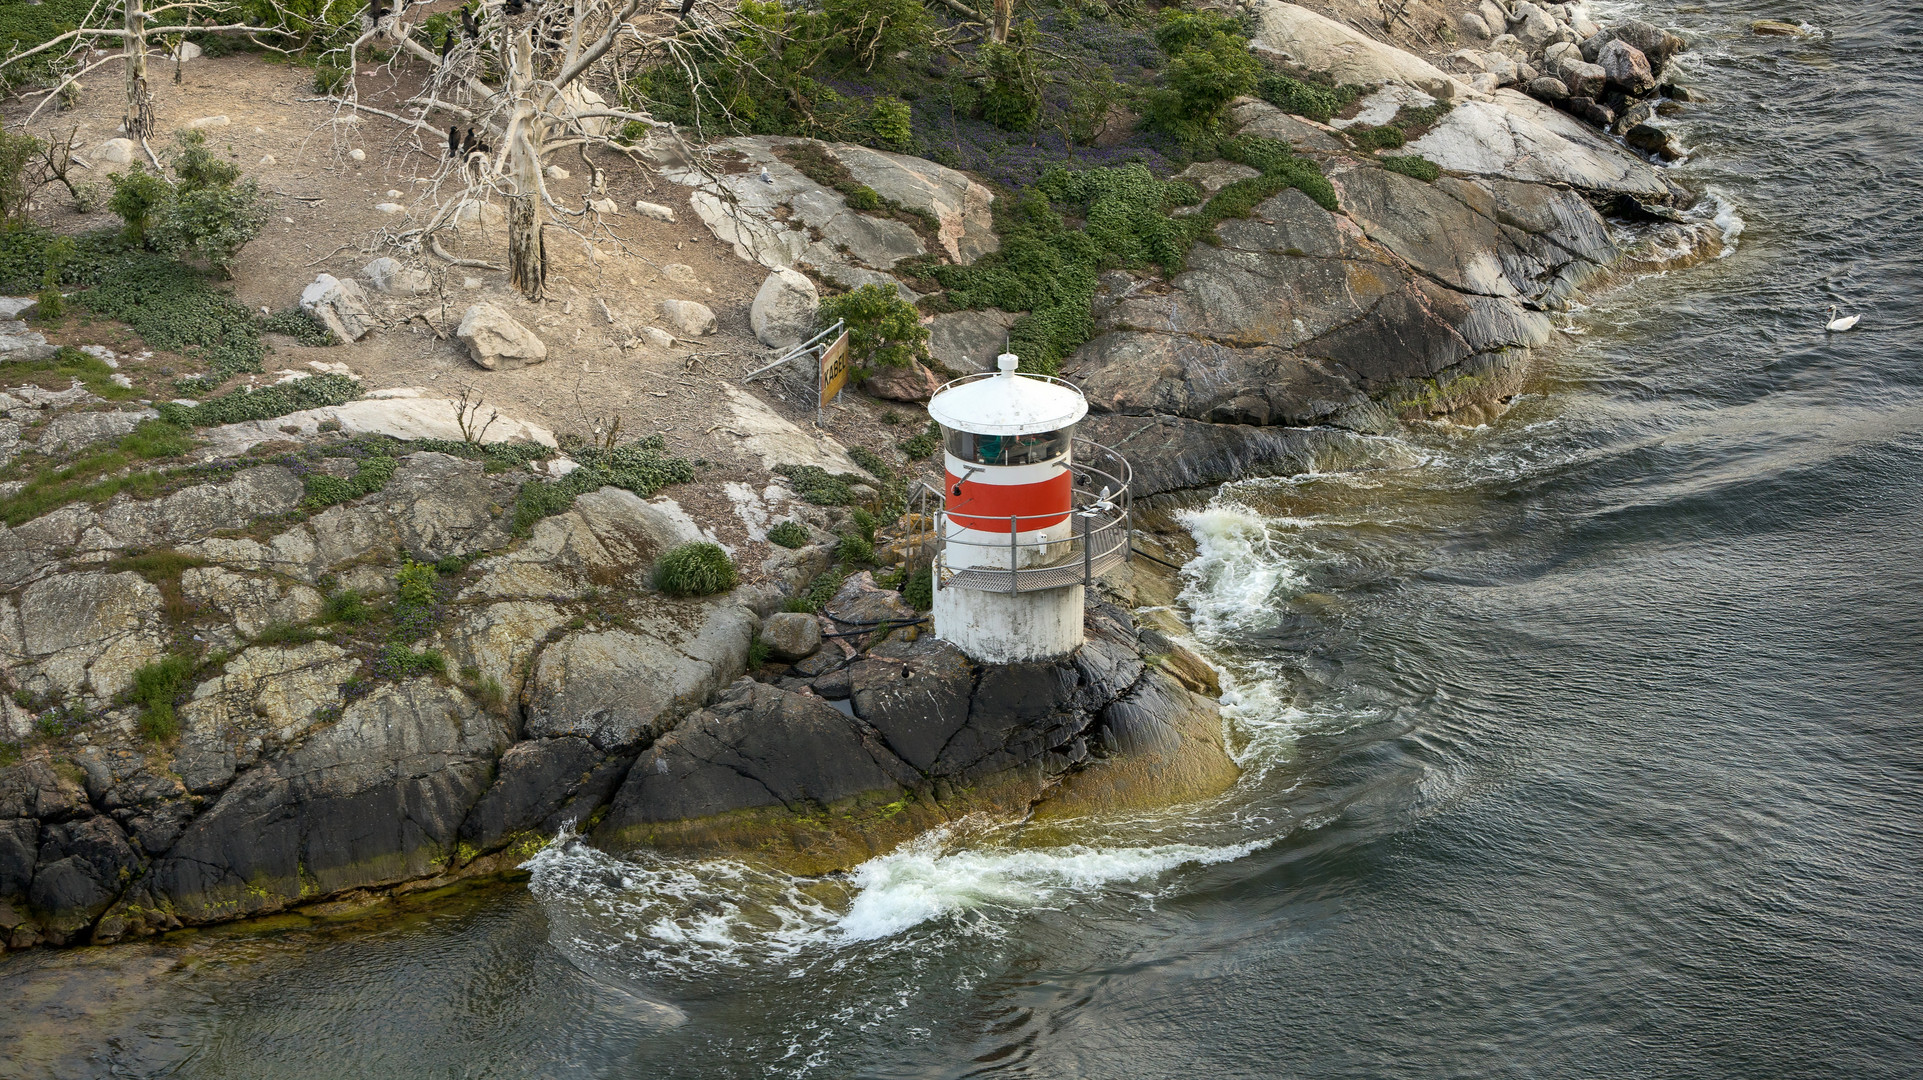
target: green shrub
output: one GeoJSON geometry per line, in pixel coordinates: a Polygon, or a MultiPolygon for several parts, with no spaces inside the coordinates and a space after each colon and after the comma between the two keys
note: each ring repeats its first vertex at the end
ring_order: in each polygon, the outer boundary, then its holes
{"type": "Polygon", "coordinates": [[[305,509],[314,510],[354,500],[383,489],[391,479],[398,466],[398,460],[390,455],[373,454],[362,458],[357,462],[355,475],[351,477],[337,477],[325,474],[309,474],[303,481],[306,494],[302,504],[305,509]]]}
{"type": "Polygon", "coordinates": [[[178,732],[179,727],[175,709],[177,699],[185,692],[198,665],[193,657],[183,654],[173,654],[135,670],[129,699],[142,708],[137,730],[150,741],[162,741],[173,738],[178,732]]]}
{"type": "Polygon", "coordinates": [[[822,301],[818,317],[824,329],[838,320],[843,320],[850,335],[849,352],[851,369],[860,377],[878,366],[907,366],[924,355],[929,330],[921,325],[916,307],[902,298],[894,288],[878,284],[870,284],[822,301]]]}
{"type": "Polygon", "coordinates": [[[440,596],[439,574],[432,565],[410,560],[405,561],[396,574],[396,593],[393,603],[394,637],[403,644],[417,641],[433,631],[437,620],[436,609],[440,596]]]}
{"type": "Polygon", "coordinates": [[[285,645],[298,645],[307,643],[325,636],[322,632],[312,627],[304,626],[283,622],[275,622],[266,627],[252,639],[252,644],[258,646],[285,645]]]}
{"type": "Polygon", "coordinates": [[[383,648],[374,665],[375,672],[378,676],[397,679],[426,674],[445,675],[447,670],[446,658],[435,649],[416,653],[405,644],[391,643],[383,648]]]}
{"type": "Polygon", "coordinates": [[[184,406],[169,402],[156,406],[163,418],[182,427],[206,427],[279,417],[298,411],[342,404],[360,397],[363,385],[352,377],[336,374],[322,374],[252,389],[242,388],[193,406],[184,406]]]}
{"type": "Polygon", "coordinates": [[[844,200],[849,208],[863,212],[882,210],[885,205],[879,194],[869,187],[856,184],[844,193],[844,200]]]}
{"type": "Polygon", "coordinates": [[[921,566],[908,576],[900,591],[905,602],[915,610],[926,611],[932,608],[933,575],[931,566],[921,566]]]}
{"type": "Polygon", "coordinates": [[[0,127],[0,224],[9,226],[25,218],[27,204],[32,193],[30,169],[32,163],[42,149],[41,141],[29,135],[9,134],[0,127]]]}
{"type": "Polygon", "coordinates": [[[1214,12],[1164,8],[1155,32],[1156,42],[1170,60],[1163,73],[1165,88],[1151,97],[1147,117],[1149,125],[1193,145],[1214,134],[1230,101],[1254,88],[1261,68],[1236,21],[1214,12]]]}
{"type": "Polygon", "coordinates": [[[693,597],[712,595],[733,589],[738,582],[738,574],[730,556],[718,545],[710,542],[698,541],[679,545],[662,556],[654,569],[654,585],[671,596],[693,597]]]}
{"type": "Polygon", "coordinates": [[[1426,182],[1433,182],[1441,176],[1441,168],[1427,159],[1418,155],[1386,157],[1379,161],[1383,168],[1426,182]]]}
{"type": "Polygon", "coordinates": [[[1358,147],[1366,150],[1387,149],[1397,149],[1405,145],[1406,139],[1402,132],[1393,126],[1385,126],[1372,128],[1358,126],[1349,128],[1349,134],[1358,147]]]}
{"type": "Polygon", "coordinates": [[[836,548],[836,558],[840,563],[860,565],[873,563],[875,559],[875,549],[872,540],[854,533],[841,536],[836,548]]]}
{"type": "Polygon", "coordinates": [[[1346,85],[1335,87],[1320,86],[1276,73],[1260,75],[1254,90],[1255,95],[1286,112],[1326,124],[1334,115],[1368,90],[1364,86],[1346,85]]]}
{"type": "Polygon", "coordinates": [[[811,538],[811,532],[798,521],[789,520],[778,523],[768,530],[767,539],[770,543],[789,549],[797,549],[807,544],[811,538]]]}
{"type": "Polygon", "coordinates": [[[845,572],[837,568],[818,575],[803,593],[784,601],[782,611],[815,614],[837,593],[846,579],[845,572]]]}
{"type": "Polygon", "coordinates": [[[1008,131],[1029,131],[1035,127],[1040,117],[1043,103],[1040,79],[1034,69],[1031,26],[1026,24],[1012,30],[1007,44],[984,42],[976,51],[976,59],[986,69],[990,82],[981,99],[981,118],[996,127],[1008,131]]]}
{"type": "Polygon", "coordinates": [[[327,597],[322,617],[325,621],[350,624],[362,624],[372,619],[374,612],[357,590],[338,590],[327,597]]]}
{"type": "Polygon", "coordinates": [[[869,126],[875,137],[883,146],[902,152],[911,152],[916,146],[911,124],[912,114],[910,107],[904,102],[890,95],[880,95],[872,102],[869,120],[869,126]]]}
{"type": "Polygon", "coordinates": [[[747,655],[747,665],[750,671],[757,670],[766,665],[771,655],[770,645],[757,633],[752,636],[747,655]]]}
{"type": "Polygon", "coordinates": [[[941,447],[941,435],[940,426],[931,420],[922,432],[898,444],[898,449],[910,460],[924,460],[941,447]]]}
{"type": "Polygon", "coordinates": [[[852,486],[866,482],[861,478],[852,474],[831,474],[818,466],[806,465],[778,464],[771,471],[789,479],[800,497],[810,503],[827,506],[846,506],[856,501],[852,486]]]}
{"type": "Polygon", "coordinates": [[[898,52],[920,50],[932,33],[932,24],[920,0],[823,0],[821,10],[830,31],[853,52],[853,61],[865,71],[872,71],[879,65],[885,67],[898,52]]]}
{"type": "Polygon", "coordinates": [[[895,479],[895,471],[874,451],[864,446],[857,445],[849,448],[849,456],[868,472],[880,480],[886,482],[895,479]]]}
{"type": "Polygon", "coordinates": [[[658,433],[612,449],[585,446],[574,453],[580,467],[556,482],[528,481],[519,488],[514,509],[514,528],[516,535],[527,535],[538,521],[570,509],[578,496],[610,485],[624,488],[646,498],[669,485],[691,481],[696,474],[692,462],[668,453],[665,438],[658,433]]]}
{"type": "Polygon", "coordinates": [[[172,189],[162,177],[148,172],[137,161],[124,172],[112,174],[109,178],[113,191],[108,200],[108,208],[123,220],[128,241],[138,244],[144,243],[150,230],[172,194],[172,189]]]}

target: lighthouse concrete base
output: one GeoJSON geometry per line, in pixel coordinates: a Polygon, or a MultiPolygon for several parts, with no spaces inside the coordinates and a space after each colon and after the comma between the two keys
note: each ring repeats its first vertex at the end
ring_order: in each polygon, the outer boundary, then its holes
{"type": "Polygon", "coordinates": [[[1036,592],[1011,594],[962,589],[942,589],[937,582],[933,598],[934,635],[952,644],[977,663],[1007,663],[1060,658],[1084,644],[1084,587],[1079,585],[1036,592]]]}

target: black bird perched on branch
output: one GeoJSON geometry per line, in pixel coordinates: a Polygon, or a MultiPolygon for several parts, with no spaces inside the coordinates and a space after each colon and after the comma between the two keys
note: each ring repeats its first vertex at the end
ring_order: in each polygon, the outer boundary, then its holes
{"type": "Polygon", "coordinates": [[[455,41],[455,33],[451,28],[444,36],[440,51],[440,58],[444,63],[447,59],[455,41]]]}
{"type": "Polygon", "coordinates": [[[505,14],[509,16],[517,16],[521,14],[525,11],[525,5],[524,0],[505,0],[503,8],[505,14]]]}
{"type": "Polygon", "coordinates": [[[385,14],[383,7],[383,0],[372,0],[370,7],[370,24],[378,24],[385,14]]]}
{"type": "Polygon", "coordinates": [[[473,152],[476,140],[474,129],[469,127],[461,144],[460,149],[461,156],[464,158],[473,152]]]}
{"type": "Polygon", "coordinates": [[[458,126],[451,126],[448,132],[448,157],[453,158],[459,155],[461,145],[459,135],[458,126]]]}
{"type": "Polygon", "coordinates": [[[695,0],[682,0],[678,14],[679,18],[684,21],[688,18],[695,4],[695,0]]]}
{"type": "Polygon", "coordinates": [[[461,12],[462,28],[470,40],[478,39],[479,35],[478,24],[472,12],[466,7],[462,7],[461,12]]]}

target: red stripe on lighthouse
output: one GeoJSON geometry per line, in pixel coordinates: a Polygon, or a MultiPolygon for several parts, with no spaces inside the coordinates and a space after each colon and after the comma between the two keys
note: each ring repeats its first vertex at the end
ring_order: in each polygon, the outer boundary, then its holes
{"type": "Polygon", "coordinates": [[[992,484],[961,480],[951,472],[945,476],[948,490],[947,507],[951,521],[962,527],[979,531],[1005,533],[1011,531],[1010,515],[1016,516],[1015,531],[1026,532],[1047,528],[1066,520],[1072,500],[1071,476],[1064,470],[1048,480],[1016,485],[992,484]],[[954,494],[959,482],[960,494],[954,494]]]}

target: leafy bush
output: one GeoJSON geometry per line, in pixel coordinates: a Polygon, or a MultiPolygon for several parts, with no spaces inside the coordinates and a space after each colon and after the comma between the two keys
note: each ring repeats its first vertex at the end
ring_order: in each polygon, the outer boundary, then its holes
{"type": "Polygon", "coordinates": [[[712,595],[730,590],[738,583],[738,574],[730,556],[718,545],[710,542],[698,541],[682,544],[670,550],[657,562],[654,572],[654,585],[671,596],[693,597],[712,595]]]}
{"type": "Polygon", "coordinates": [[[1214,134],[1230,101],[1254,88],[1261,68],[1234,19],[1214,12],[1164,8],[1155,31],[1156,42],[1170,59],[1164,71],[1165,89],[1151,97],[1147,119],[1151,126],[1193,145],[1214,134]]]}
{"type": "Polygon", "coordinates": [[[846,579],[846,573],[838,568],[828,571],[816,577],[802,594],[784,601],[783,611],[811,614],[818,613],[823,605],[832,599],[846,579]]]}
{"type": "Polygon", "coordinates": [[[343,404],[360,396],[363,384],[347,375],[321,374],[253,389],[243,388],[193,406],[185,406],[169,402],[156,406],[164,420],[185,427],[206,427],[279,417],[303,410],[343,404]]]}
{"type": "Polygon", "coordinates": [[[768,530],[767,539],[770,543],[789,549],[797,549],[807,544],[811,538],[809,530],[798,521],[788,520],[776,524],[768,530]]]}
{"type": "Polygon", "coordinates": [[[1352,85],[1333,87],[1321,86],[1276,73],[1268,73],[1259,77],[1254,88],[1255,95],[1286,112],[1324,123],[1365,92],[1368,88],[1352,85]]]}
{"type": "Polygon", "coordinates": [[[1406,138],[1401,131],[1392,126],[1386,126],[1369,128],[1358,126],[1349,129],[1349,134],[1359,148],[1368,150],[1401,148],[1406,142],[1406,138]]]}
{"type": "Polygon", "coordinates": [[[933,573],[931,567],[923,565],[910,574],[900,590],[905,602],[917,610],[926,611],[932,608],[933,573]]]}
{"type": "Polygon", "coordinates": [[[126,238],[134,244],[145,244],[149,231],[173,194],[171,186],[160,176],[148,172],[136,161],[126,172],[112,174],[109,178],[113,191],[107,203],[109,209],[123,220],[126,238]]]}
{"type": "Polygon", "coordinates": [[[931,420],[922,432],[898,444],[898,449],[910,460],[924,460],[936,452],[941,447],[941,437],[940,426],[931,420]]]}
{"type": "Polygon", "coordinates": [[[850,364],[856,375],[864,375],[877,366],[907,366],[924,355],[929,332],[921,323],[915,306],[902,299],[894,288],[878,284],[868,284],[849,292],[824,299],[817,318],[824,329],[838,320],[843,320],[850,335],[850,364]]]}
{"type": "Polygon", "coordinates": [[[1418,155],[1384,157],[1380,162],[1383,168],[1426,182],[1433,182],[1441,176],[1441,168],[1427,159],[1418,155]]]}
{"type": "Polygon", "coordinates": [[[585,447],[574,452],[579,468],[553,483],[534,481],[521,484],[514,508],[514,528],[517,535],[526,535],[539,520],[569,510],[578,496],[610,485],[624,488],[646,498],[668,485],[691,481],[695,475],[693,463],[667,452],[665,437],[655,434],[615,448],[585,447]]]}
{"type": "Polygon", "coordinates": [[[241,180],[239,168],[208,150],[204,132],[193,130],[178,134],[174,170],[180,182],[151,212],[151,217],[143,231],[146,243],[157,251],[174,256],[194,255],[205,259],[218,276],[227,277],[239,249],[256,237],[269,216],[267,205],[253,179],[241,180]]]}
{"type": "Polygon", "coordinates": [[[1040,117],[1043,101],[1039,80],[1035,72],[1028,40],[1032,33],[1025,27],[1012,31],[1007,45],[984,41],[975,55],[988,72],[991,81],[981,100],[981,118],[998,128],[1008,131],[1027,131],[1033,129],[1040,117]]]}
{"type": "Polygon", "coordinates": [[[857,445],[848,449],[849,456],[868,472],[880,480],[886,482],[895,479],[895,472],[876,452],[864,446],[857,445]]]}
{"type": "Polygon", "coordinates": [[[869,125],[877,140],[885,146],[904,153],[912,151],[916,145],[912,127],[912,112],[907,104],[890,95],[880,95],[872,103],[869,119],[869,125]]]}
{"type": "Polygon", "coordinates": [[[786,464],[778,464],[770,470],[789,479],[799,496],[809,503],[827,506],[845,506],[853,504],[857,499],[851,487],[867,482],[862,478],[851,474],[831,474],[819,466],[786,464]]]}
{"type": "Polygon", "coordinates": [[[161,741],[175,737],[179,728],[175,707],[176,701],[185,691],[198,664],[193,657],[182,654],[173,654],[135,670],[129,698],[142,709],[137,728],[146,739],[161,741]]]}
{"type": "Polygon", "coordinates": [[[369,621],[373,616],[373,610],[358,591],[349,589],[334,592],[327,597],[322,617],[325,621],[350,624],[360,624],[369,621]]]}
{"type": "Polygon", "coordinates": [[[839,562],[847,564],[864,564],[873,563],[875,559],[875,549],[872,540],[854,533],[841,536],[836,548],[836,557],[839,562]]]}
{"type": "Polygon", "coordinates": [[[375,673],[381,677],[396,679],[426,674],[445,675],[447,670],[446,658],[438,651],[430,650],[415,652],[406,645],[399,643],[391,643],[384,647],[374,663],[375,673]]]}
{"type": "Polygon", "coordinates": [[[396,594],[393,603],[393,614],[396,640],[407,644],[431,634],[436,622],[436,609],[441,593],[438,571],[431,565],[409,559],[396,573],[396,594]]]}
{"type": "Polygon", "coordinates": [[[30,166],[42,149],[41,141],[29,135],[9,134],[0,127],[0,225],[10,225],[25,218],[27,204],[32,193],[30,166]]]}
{"type": "Polygon", "coordinates": [[[866,71],[872,71],[879,64],[885,67],[896,53],[920,49],[932,33],[932,25],[920,0],[823,0],[821,7],[828,29],[842,43],[852,50],[854,63],[866,71]]]}
{"type": "Polygon", "coordinates": [[[357,463],[355,475],[351,477],[340,477],[324,474],[309,474],[303,481],[306,494],[302,504],[305,509],[314,510],[354,500],[384,489],[399,465],[396,458],[382,454],[372,454],[361,458],[357,463]]]}

